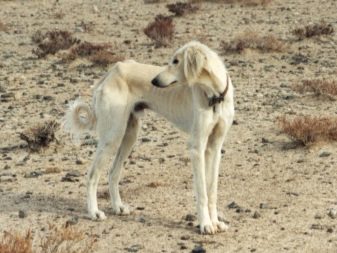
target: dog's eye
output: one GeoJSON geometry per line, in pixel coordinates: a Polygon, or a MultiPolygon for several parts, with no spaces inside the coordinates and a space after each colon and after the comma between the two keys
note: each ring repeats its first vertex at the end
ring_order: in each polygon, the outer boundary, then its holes
{"type": "Polygon", "coordinates": [[[178,64],[179,63],[178,59],[174,59],[172,63],[174,64],[178,64]]]}

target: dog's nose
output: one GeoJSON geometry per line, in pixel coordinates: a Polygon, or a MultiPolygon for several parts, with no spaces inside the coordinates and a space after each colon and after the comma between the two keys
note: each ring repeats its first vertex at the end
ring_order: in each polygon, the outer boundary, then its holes
{"type": "Polygon", "coordinates": [[[159,82],[155,77],[151,82],[154,86],[159,87],[159,82]]]}

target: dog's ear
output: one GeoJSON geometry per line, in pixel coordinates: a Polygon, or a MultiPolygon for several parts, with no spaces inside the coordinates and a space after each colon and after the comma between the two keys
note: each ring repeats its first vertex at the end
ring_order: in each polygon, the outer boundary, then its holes
{"type": "Polygon", "coordinates": [[[185,50],[184,55],[184,73],[186,80],[190,81],[194,81],[200,74],[204,66],[206,59],[206,57],[201,50],[195,47],[190,47],[185,50]]]}
{"type": "Polygon", "coordinates": [[[206,61],[204,68],[205,72],[206,71],[213,82],[217,87],[213,87],[216,88],[218,91],[222,87],[224,82],[227,82],[227,77],[228,73],[227,72],[224,68],[223,64],[220,60],[216,59],[212,59],[214,60],[210,60],[206,61]]]}

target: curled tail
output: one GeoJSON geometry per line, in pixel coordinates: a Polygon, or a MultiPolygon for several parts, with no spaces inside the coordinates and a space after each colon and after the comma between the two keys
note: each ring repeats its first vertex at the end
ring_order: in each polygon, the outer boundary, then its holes
{"type": "Polygon", "coordinates": [[[79,99],[77,99],[71,104],[70,104],[69,108],[66,113],[63,120],[63,127],[65,131],[70,133],[72,137],[72,138],[79,139],[81,135],[82,134],[89,131],[94,130],[96,125],[96,116],[94,112],[89,105],[85,103],[79,99]]]}

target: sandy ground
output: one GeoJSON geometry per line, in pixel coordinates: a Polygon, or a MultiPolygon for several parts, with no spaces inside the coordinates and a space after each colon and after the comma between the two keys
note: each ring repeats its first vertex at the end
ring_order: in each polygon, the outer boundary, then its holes
{"type": "Polygon", "coordinates": [[[282,115],[336,115],[336,101],[294,93],[290,87],[296,81],[313,78],[336,78],[337,35],[296,42],[291,32],[295,27],[323,20],[337,26],[337,2],[333,0],[275,0],[267,7],[243,7],[235,5],[204,3],[197,13],[174,19],[176,30],[172,46],[155,49],[142,30],[158,14],[168,14],[165,4],[145,4],[141,1],[97,1],[94,9],[92,1],[84,0],[54,1],[40,0],[18,1],[0,1],[0,21],[8,25],[8,32],[0,32],[0,95],[13,92],[15,98],[0,102],[0,231],[25,231],[30,227],[36,238],[42,237],[48,222],[59,225],[74,217],[79,217],[76,227],[97,238],[96,252],[189,252],[199,244],[209,252],[337,252],[337,220],[328,215],[330,208],[337,208],[336,144],[321,144],[308,148],[291,148],[290,141],[277,127],[276,118],[282,115]],[[144,117],[142,130],[129,163],[126,167],[120,187],[124,201],[135,209],[133,214],[126,218],[111,215],[110,202],[104,195],[107,190],[106,171],[101,179],[99,205],[109,216],[105,222],[94,222],[86,219],[86,203],[85,176],[95,149],[95,144],[76,146],[70,143],[69,137],[61,131],[57,132],[58,143],[39,153],[30,153],[23,145],[17,134],[47,119],[61,119],[69,101],[81,93],[90,91],[89,87],[105,73],[106,69],[89,66],[85,63],[61,64],[57,55],[38,60],[31,50],[36,47],[30,40],[36,30],[46,31],[57,28],[69,30],[78,38],[94,42],[106,42],[115,44],[121,55],[142,62],[161,65],[166,63],[175,49],[191,39],[199,39],[222,55],[236,88],[236,124],[232,127],[224,148],[219,184],[219,209],[231,226],[227,232],[210,236],[199,235],[196,221],[190,222],[185,220],[186,215],[195,213],[192,185],[192,177],[185,136],[159,116],[149,112],[144,117]],[[220,40],[229,40],[249,28],[263,34],[269,32],[289,42],[290,48],[282,53],[263,53],[251,51],[243,54],[222,54],[220,40]],[[63,176],[72,171],[80,174],[76,182],[62,182],[63,176]],[[87,32],[81,29],[81,21],[92,25],[92,30],[87,32]],[[301,53],[307,61],[294,63],[294,57],[301,53]],[[18,210],[26,211],[27,217],[19,219],[18,210]],[[33,172],[42,172],[38,177],[26,177],[33,172]],[[239,207],[234,208],[227,207],[234,201],[239,207]],[[324,150],[329,156],[319,157],[324,150]]]}

